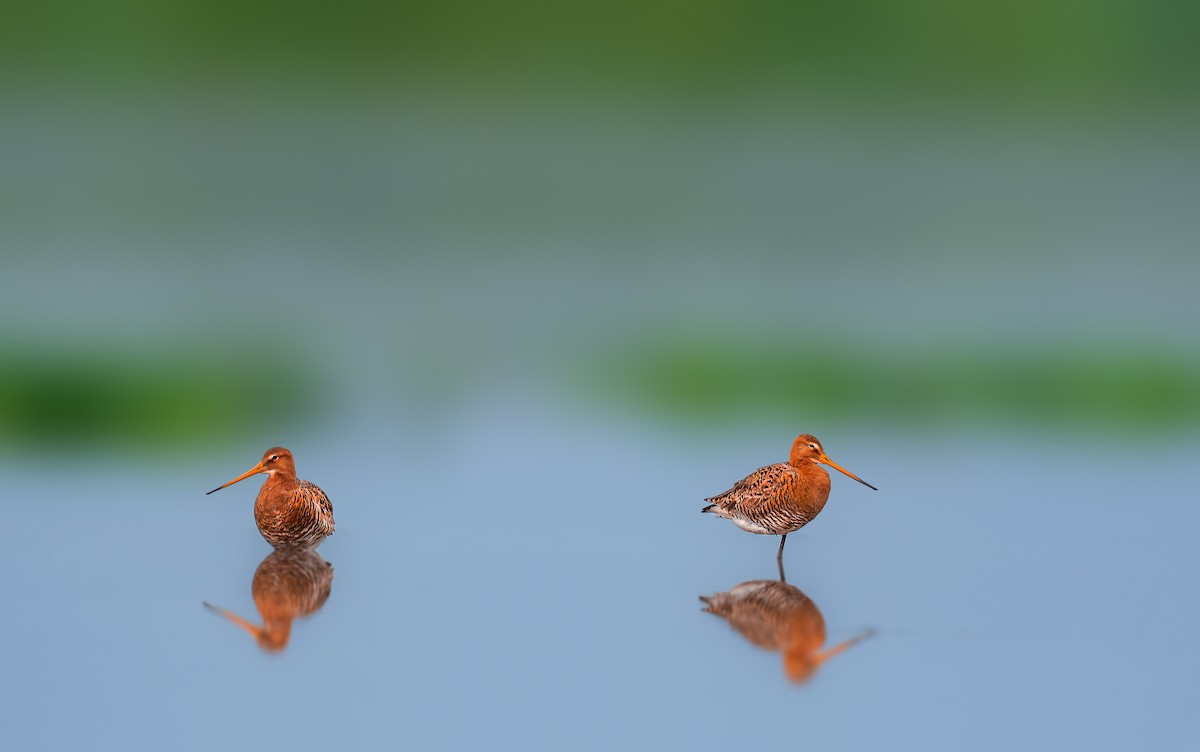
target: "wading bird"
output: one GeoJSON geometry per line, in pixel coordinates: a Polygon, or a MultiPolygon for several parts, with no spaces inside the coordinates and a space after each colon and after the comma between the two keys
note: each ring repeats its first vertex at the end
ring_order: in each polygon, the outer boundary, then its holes
{"type": "Polygon", "coordinates": [[[809,433],[795,438],[788,462],[763,467],[738,482],[729,490],[717,496],[706,499],[711,504],[702,510],[730,520],[741,529],[757,534],[782,535],[777,558],[782,570],[782,556],[787,535],[810,523],[822,510],[830,493],[830,477],[820,464],[829,465],[873,490],[877,489],[835,463],[826,456],[820,442],[809,433]]]}
{"type": "Polygon", "coordinates": [[[211,494],[258,473],[267,473],[269,477],[263,484],[255,502],[254,515],[257,526],[263,537],[274,546],[315,546],[334,532],[333,506],[327,495],[316,485],[297,478],[292,454],[286,448],[276,447],[266,451],[259,463],[245,473],[209,492],[211,494]]]}

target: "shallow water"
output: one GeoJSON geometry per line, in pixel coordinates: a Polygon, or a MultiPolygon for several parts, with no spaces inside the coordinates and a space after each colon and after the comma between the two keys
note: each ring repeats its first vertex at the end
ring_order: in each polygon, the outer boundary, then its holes
{"type": "Polygon", "coordinates": [[[425,748],[556,747],[819,748],[832,749],[1191,748],[1200,738],[1191,719],[1200,665],[1193,643],[1200,619],[1194,591],[1200,511],[1187,495],[1185,462],[1197,447],[1115,461],[1110,446],[946,437],[911,443],[891,436],[819,433],[833,458],[881,489],[878,493],[836,476],[830,503],[817,521],[788,540],[785,574],[821,613],[829,647],[872,629],[875,635],[827,661],[799,685],[788,680],[782,655],[751,644],[699,600],[747,581],[775,578],[776,538],[744,534],[725,521],[699,514],[703,499],[757,466],[784,457],[792,436],[770,430],[686,436],[657,433],[622,420],[512,404],[459,415],[418,445],[413,433],[370,424],[290,441],[301,475],[322,485],[334,500],[339,530],[318,551],[335,569],[330,597],[313,615],[295,620],[283,651],[263,652],[248,633],[202,606],[206,601],[256,621],[251,579],[270,549],[252,526],[253,480],[206,498],[204,492],[255,462],[262,447],[239,447],[148,473],[131,460],[71,469],[49,465],[6,468],[11,524],[3,557],[12,576],[2,703],[12,749],[66,748],[102,742],[131,749],[420,747],[425,748]]]}

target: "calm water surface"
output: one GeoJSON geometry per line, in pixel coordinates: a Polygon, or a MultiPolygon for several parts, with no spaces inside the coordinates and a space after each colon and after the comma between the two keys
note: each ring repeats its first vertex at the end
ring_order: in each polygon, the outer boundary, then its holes
{"type": "Polygon", "coordinates": [[[334,567],[330,595],[312,615],[294,621],[282,652],[263,651],[248,632],[201,605],[209,601],[261,625],[250,584],[270,549],[253,528],[253,482],[207,498],[204,492],[253,463],[264,447],[243,445],[175,466],[146,469],[137,459],[6,467],[10,596],[1,702],[11,749],[417,748],[984,749],[1193,749],[1200,739],[1192,718],[1200,677],[1195,573],[1200,569],[1200,510],[1187,490],[1186,462],[1197,446],[1129,456],[1127,443],[951,437],[912,439],[812,427],[673,436],[604,419],[511,407],[454,419],[419,446],[387,426],[288,439],[301,475],[322,485],[334,499],[339,530],[318,551],[334,567]],[[787,581],[805,594],[824,621],[827,648],[873,629],[875,635],[819,665],[802,684],[789,681],[783,655],[752,644],[699,600],[749,581],[774,579],[777,539],[746,534],[700,512],[702,500],[761,464],[781,460],[799,430],[815,430],[836,460],[881,489],[877,494],[835,473],[831,502],[818,521],[788,542],[787,581]]]}

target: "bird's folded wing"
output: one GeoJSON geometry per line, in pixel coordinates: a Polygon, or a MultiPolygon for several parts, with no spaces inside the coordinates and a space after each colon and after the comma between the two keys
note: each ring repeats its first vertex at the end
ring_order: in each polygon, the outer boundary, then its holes
{"type": "Polygon", "coordinates": [[[774,506],[782,490],[786,488],[789,480],[789,466],[785,464],[776,464],[761,468],[739,481],[730,490],[705,500],[718,505],[734,504],[744,512],[774,506]]]}

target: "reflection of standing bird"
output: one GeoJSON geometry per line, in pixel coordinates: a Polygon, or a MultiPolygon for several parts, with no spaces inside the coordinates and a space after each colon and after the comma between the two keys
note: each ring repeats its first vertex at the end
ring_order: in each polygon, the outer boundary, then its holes
{"type": "Polygon", "coordinates": [[[250,632],[265,651],[281,651],[288,645],[292,620],[310,615],[320,609],[330,595],[333,578],[333,567],[312,549],[290,547],[277,549],[264,559],[255,572],[252,585],[252,595],[263,622],[261,628],[229,611],[205,603],[204,605],[250,632]]]}
{"type": "Polygon", "coordinates": [[[833,647],[822,651],[826,638],[824,618],[816,605],[800,590],[782,581],[757,580],[741,583],[728,591],[700,598],[706,605],[704,610],[724,618],[750,642],[760,647],[782,653],[785,671],[791,680],[797,682],[807,681],[824,662],[872,635],[874,631],[868,630],[833,647]]]}
{"type": "Polygon", "coordinates": [[[727,492],[705,500],[713,503],[701,510],[730,520],[743,530],[758,534],[782,535],[777,557],[782,568],[782,555],[787,534],[805,526],[821,512],[829,496],[830,480],[828,473],[817,463],[828,465],[875,490],[872,486],[830,460],[825,454],[819,441],[813,435],[805,434],[795,438],[788,462],[763,467],[738,482],[727,492]]]}
{"type": "Polygon", "coordinates": [[[256,524],[263,537],[274,546],[315,546],[335,531],[332,504],[327,495],[316,485],[297,478],[292,454],[286,448],[276,447],[267,451],[257,465],[245,473],[208,493],[213,493],[258,473],[268,473],[269,477],[264,483],[257,497],[254,510],[256,524]]]}

